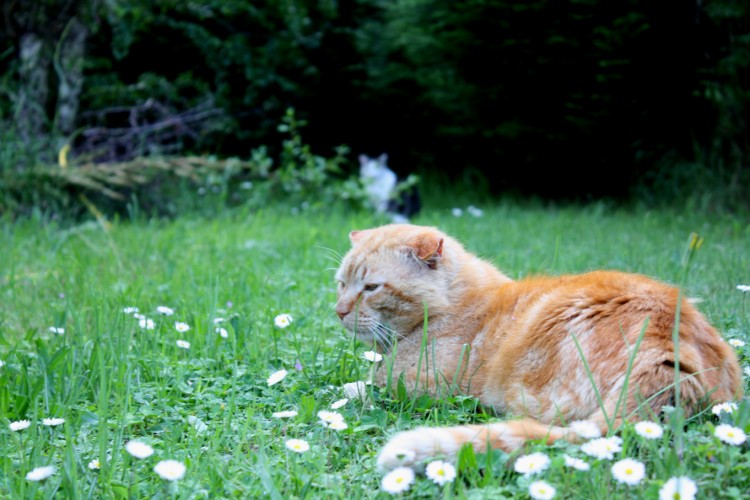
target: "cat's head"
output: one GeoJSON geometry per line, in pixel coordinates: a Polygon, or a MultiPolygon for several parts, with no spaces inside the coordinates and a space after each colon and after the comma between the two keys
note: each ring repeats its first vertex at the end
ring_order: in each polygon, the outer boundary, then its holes
{"type": "Polygon", "coordinates": [[[434,228],[402,224],[393,224],[377,228],[350,232],[352,248],[345,256],[336,274],[338,285],[338,297],[336,311],[344,326],[361,340],[367,342],[375,341],[388,348],[398,335],[405,335],[422,326],[426,306],[430,312],[437,312],[448,305],[448,288],[451,281],[451,256],[461,248],[459,244],[434,228]]]}
{"type": "Polygon", "coordinates": [[[360,175],[365,178],[376,178],[382,170],[387,168],[387,162],[388,158],[387,154],[383,154],[376,158],[372,158],[363,154],[359,156],[360,168],[360,175]]]}

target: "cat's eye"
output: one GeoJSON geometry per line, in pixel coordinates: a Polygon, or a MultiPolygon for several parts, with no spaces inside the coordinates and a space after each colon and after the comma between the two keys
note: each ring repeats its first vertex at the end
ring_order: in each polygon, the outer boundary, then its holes
{"type": "Polygon", "coordinates": [[[368,284],[364,285],[364,291],[370,292],[376,290],[379,286],[380,288],[380,284],[368,284]]]}
{"type": "Polygon", "coordinates": [[[338,281],[338,285],[340,289],[344,289],[346,286],[346,284],[342,281],[338,281]]]}

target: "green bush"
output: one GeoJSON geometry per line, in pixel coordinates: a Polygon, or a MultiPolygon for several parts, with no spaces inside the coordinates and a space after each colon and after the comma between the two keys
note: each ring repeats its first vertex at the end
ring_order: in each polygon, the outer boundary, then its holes
{"type": "MultiPolygon", "coordinates": [[[[317,156],[301,137],[301,128],[307,124],[297,119],[294,110],[289,109],[278,129],[285,135],[278,158],[274,159],[264,145],[253,150],[248,161],[235,158],[220,159],[213,156],[159,156],[141,157],[122,162],[69,162],[63,150],[57,163],[35,163],[16,169],[0,169],[0,211],[26,215],[35,209],[53,216],[76,216],[90,211],[99,218],[102,214],[126,211],[134,206],[139,210],[151,214],[172,216],[188,210],[197,210],[210,213],[234,205],[244,204],[260,208],[272,203],[284,204],[295,210],[345,205],[361,208],[366,206],[366,193],[359,178],[348,174],[346,168],[348,148],[339,146],[331,157],[317,156]]],[[[7,165],[27,161],[21,157],[17,142],[5,142],[0,150],[7,165]]]]}

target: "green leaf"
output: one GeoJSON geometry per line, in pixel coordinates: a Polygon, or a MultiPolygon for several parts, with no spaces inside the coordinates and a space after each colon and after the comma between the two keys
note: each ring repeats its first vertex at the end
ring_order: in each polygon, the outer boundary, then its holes
{"type": "Polygon", "coordinates": [[[478,464],[475,452],[471,443],[465,443],[459,450],[457,463],[459,472],[474,471],[478,470],[478,464]]]}

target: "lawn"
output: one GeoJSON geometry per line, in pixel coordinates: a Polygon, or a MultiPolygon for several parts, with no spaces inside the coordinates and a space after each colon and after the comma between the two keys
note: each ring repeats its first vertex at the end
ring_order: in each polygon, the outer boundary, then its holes
{"type": "MultiPolygon", "coordinates": [[[[348,251],[348,231],[383,223],[364,213],[294,213],[278,207],[257,212],[239,209],[211,219],[189,214],[174,220],[127,220],[64,226],[32,220],[0,223],[0,490],[2,498],[351,498],[390,497],[381,487],[382,474],[374,468],[377,451],[393,432],[425,424],[452,424],[492,420],[472,398],[460,395],[440,400],[371,388],[367,403],[354,398],[337,408],[347,426],[343,431],[322,426],[317,413],[343,398],[342,384],[367,379],[372,363],[362,356],[371,346],[354,343],[337,321],[333,275],[339,256],[348,251]],[[172,459],[186,466],[184,476],[172,482],[153,470],[159,462],[172,459]],[[54,465],[54,474],[40,481],[26,479],[34,468],[54,465]],[[142,442],[154,454],[140,459],[131,442],[142,442]],[[11,431],[11,422],[28,421],[29,427],[11,431]],[[294,410],[296,417],[276,418],[273,413],[294,410]],[[289,439],[305,440],[306,445],[286,446],[289,439]],[[45,419],[65,419],[58,425],[45,425],[45,419]],[[289,325],[276,317],[289,313],[289,325]],[[139,319],[125,308],[138,308],[139,319]]],[[[750,282],[750,226],[746,220],[673,211],[613,210],[597,205],[581,208],[500,205],[483,207],[484,216],[454,216],[449,208],[427,208],[415,223],[438,226],[515,278],[534,273],[558,274],[604,268],[643,273],[674,284],[683,281],[685,254],[692,231],[705,240],[691,262],[685,292],[702,300],[699,307],[726,338],[750,342],[750,294],[736,288],[750,282]]],[[[702,498],[740,498],[750,493],[750,447],[725,443],[713,434],[722,421],[750,432],[750,405],[742,403],[733,414],[707,411],[689,420],[685,427],[663,424],[664,436],[645,440],[630,425],[619,432],[623,447],[612,460],[591,458],[577,445],[562,443],[549,447],[532,443],[522,454],[542,452],[551,459],[548,469],[532,477],[517,473],[512,466],[519,454],[462,452],[456,480],[441,486],[419,474],[404,496],[459,498],[525,498],[531,481],[542,479],[555,488],[558,498],[654,498],[670,476],[685,476],[694,481],[702,498]],[[618,482],[610,471],[613,463],[628,456],[645,464],[645,478],[633,486],[618,482]],[[565,465],[565,455],[586,460],[591,469],[583,472],[565,465]]],[[[737,346],[744,367],[750,366],[749,346],[737,346]]],[[[168,467],[160,474],[174,478],[182,474],[168,467]]]]}

